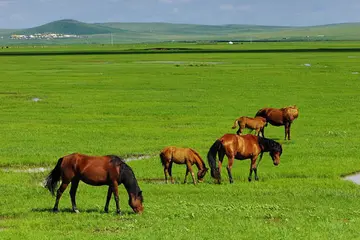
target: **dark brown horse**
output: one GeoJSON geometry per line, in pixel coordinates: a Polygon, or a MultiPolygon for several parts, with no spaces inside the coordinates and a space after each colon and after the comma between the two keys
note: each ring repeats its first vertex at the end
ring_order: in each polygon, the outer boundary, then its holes
{"type": "Polygon", "coordinates": [[[282,146],[277,142],[270,139],[264,138],[249,134],[245,135],[230,134],[226,134],[218,139],[210,148],[207,156],[209,164],[211,168],[211,176],[216,179],[218,183],[220,183],[221,177],[221,168],[224,156],[226,155],[228,158],[228,164],[227,169],[230,183],[233,183],[233,179],[231,171],[234,159],[242,160],[247,159],[251,159],[250,168],[250,172],[248,178],[249,181],[251,181],[252,175],[253,170],[255,174],[255,180],[258,180],[256,160],[260,154],[259,163],[262,158],[264,152],[269,152],[275,166],[277,166],[280,162],[280,157],[282,153],[282,146]],[[216,155],[217,153],[219,157],[218,165],[217,167],[216,155]]]}
{"type": "Polygon", "coordinates": [[[72,209],[74,212],[78,213],[76,205],[75,197],[78,185],[80,180],[90,185],[96,186],[109,185],[106,202],[104,210],[108,213],[109,202],[113,192],[114,195],[117,213],[121,214],[119,203],[118,188],[118,184],[124,184],[129,196],[129,200],[128,202],[135,213],[143,213],[143,197],[134,174],[132,170],[120,157],[112,155],[104,156],[88,156],[83,154],[75,153],[63,157],[59,159],[55,167],[48,176],[45,181],[45,186],[54,196],[57,184],[61,178],[62,183],[57,191],[56,200],[53,211],[57,213],[59,201],[68,184],[71,183],[70,196],[71,197],[72,209]]]}
{"type": "Polygon", "coordinates": [[[299,111],[295,104],[294,106],[290,106],[278,109],[276,108],[265,108],[261,109],[257,112],[255,116],[259,116],[265,118],[267,122],[268,122],[272,125],[276,126],[280,126],[284,125],[285,129],[285,141],[287,137],[287,139],[290,140],[290,128],[293,121],[297,118],[298,118],[299,112],[299,111]]]}
{"type": "Polygon", "coordinates": [[[186,183],[188,174],[190,171],[193,181],[193,183],[196,184],[196,182],[192,168],[192,165],[196,165],[198,169],[197,177],[199,182],[202,182],[205,175],[208,169],[199,154],[194,150],[190,148],[180,148],[172,146],[168,146],[161,151],[160,156],[161,162],[164,168],[165,181],[167,184],[167,176],[169,173],[170,177],[171,183],[173,183],[172,172],[172,163],[181,164],[186,164],[186,171],[185,176],[184,183],[186,183]]]}
{"type": "Polygon", "coordinates": [[[241,134],[243,129],[247,128],[253,130],[255,130],[255,134],[259,136],[260,132],[261,133],[263,138],[264,136],[264,128],[266,124],[266,119],[262,117],[258,117],[252,118],[244,116],[240,117],[241,118],[236,119],[232,128],[233,129],[235,129],[238,125],[239,127],[237,134],[239,135],[241,134]]]}

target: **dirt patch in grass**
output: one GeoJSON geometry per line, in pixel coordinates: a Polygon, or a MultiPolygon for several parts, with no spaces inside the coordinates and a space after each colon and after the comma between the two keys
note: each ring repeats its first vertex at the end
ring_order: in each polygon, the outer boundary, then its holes
{"type": "MultiPolygon", "coordinates": [[[[23,173],[41,173],[50,171],[53,168],[49,167],[43,167],[25,168],[20,168],[22,167],[16,168],[7,167],[0,169],[4,172],[23,173]]],[[[122,158],[127,162],[141,160],[148,159],[154,156],[143,154],[128,154],[130,155],[126,155],[122,158]]]]}

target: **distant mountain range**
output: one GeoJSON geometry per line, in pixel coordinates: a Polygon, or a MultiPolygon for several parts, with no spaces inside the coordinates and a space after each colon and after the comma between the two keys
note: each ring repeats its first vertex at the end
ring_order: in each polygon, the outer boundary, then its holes
{"type": "MultiPolygon", "coordinates": [[[[208,25],[186,24],[156,23],[85,23],[69,19],[51,22],[37,27],[27,29],[15,30],[0,29],[0,36],[4,39],[13,34],[18,34],[28,35],[38,33],[52,33],[82,35],[87,37],[87,43],[110,43],[110,41],[115,43],[138,42],[184,41],[190,41],[227,40],[231,41],[282,40],[292,41],[311,40],[360,40],[360,23],[349,23],[304,27],[263,26],[255,25],[240,25],[236,24],[226,25],[208,25]]],[[[80,39],[75,41],[81,41],[80,39]]]]}

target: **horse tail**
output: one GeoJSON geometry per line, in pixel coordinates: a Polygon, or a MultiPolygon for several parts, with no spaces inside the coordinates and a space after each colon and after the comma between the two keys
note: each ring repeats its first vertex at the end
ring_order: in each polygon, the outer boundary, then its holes
{"type": "Polygon", "coordinates": [[[57,163],[54,169],[53,169],[45,180],[45,187],[50,191],[52,195],[55,195],[55,191],[57,184],[60,180],[61,174],[61,166],[63,159],[64,158],[60,158],[57,163]]]}
{"type": "Polygon", "coordinates": [[[166,157],[168,150],[169,152],[169,148],[164,148],[166,149],[163,149],[159,155],[160,157],[160,161],[161,163],[165,168],[167,160],[167,155],[166,157]]]}
{"type": "Polygon", "coordinates": [[[233,126],[232,125],[232,129],[235,129],[239,124],[239,119],[236,119],[233,126]]]}
{"type": "Polygon", "coordinates": [[[218,138],[210,148],[207,155],[208,162],[211,169],[211,176],[214,178],[219,180],[220,178],[220,173],[219,169],[217,165],[216,159],[216,155],[222,146],[223,146],[221,141],[218,138]]]}

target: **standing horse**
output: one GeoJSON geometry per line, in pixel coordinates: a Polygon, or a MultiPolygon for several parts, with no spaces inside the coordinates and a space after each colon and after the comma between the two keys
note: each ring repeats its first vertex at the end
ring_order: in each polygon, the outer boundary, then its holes
{"type": "Polygon", "coordinates": [[[234,159],[242,160],[247,159],[251,159],[250,168],[250,173],[247,180],[251,182],[253,170],[255,174],[255,180],[258,180],[256,160],[260,154],[259,163],[261,160],[264,152],[269,152],[275,166],[277,166],[280,162],[280,157],[282,153],[282,147],[279,143],[274,141],[270,139],[264,138],[249,134],[240,136],[236,134],[225,134],[214,143],[209,150],[207,157],[209,164],[211,168],[211,176],[216,179],[218,183],[220,183],[221,177],[221,168],[224,156],[226,155],[228,158],[228,164],[227,169],[230,183],[233,183],[233,179],[231,171],[234,159]],[[216,160],[216,153],[219,157],[218,165],[217,167],[216,160]]]}
{"type": "Polygon", "coordinates": [[[168,146],[163,149],[160,154],[161,162],[164,168],[165,181],[167,184],[167,176],[169,173],[170,177],[171,183],[174,183],[172,176],[172,163],[181,164],[186,164],[186,171],[185,176],[184,183],[186,183],[188,174],[190,171],[193,181],[193,183],[196,184],[196,182],[192,168],[192,165],[196,165],[198,169],[197,177],[199,182],[202,182],[205,175],[208,169],[199,154],[194,150],[190,148],[180,148],[172,146],[168,146]]]}
{"type": "Polygon", "coordinates": [[[143,197],[134,174],[132,170],[120,157],[112,155],[102,156],[89,156],[77,153],[73,153],[59,159],[55,167],[45,180],[45,186],[54,196],[57,184],[61,178],[62,183],[57,191],[56,200],[53,211],[57,212],[60,198],[70,182],[71,182],[71,186],[70,193],[73,213],[74,212],[78,213],[75,198],[78,185],[80,180],[90,185],[96,186],[107,185],[109,186],[104,211],[108,212],[109,201],[113,192],[114,195],[117,213],[121,214],[119,203],[118,188],[119,183],[124,185],[128,193],[129,199],[128,203],[135,213],[143,213],[143,197]]]}
{"type": "Polygon", "coordinates": [[[290,140],[290,128],[293,121],[297,118],[298,118],[299,112],[299,111],[295,104],[294,106],[290,106],[279,109],[275,108],[265,108],[261,109],[257,112],[255,116],[258,117],[256,116],[264,117],[268,123],[269,122],[272,125],[276,126],[280,126],[284,125],[285,129],[285,141],[287,137],[287,139],[290,140]]]}
{"type": "Polygon", "coordinates": [[[243,129],[248,128],[252,130],[255,130],[255,134],[259,136],[260,132],[261,132],[263,138],[264,136],[264,128],[266,125],[266,119],[262,117],[258,117],[252,118],[243,116],[237,119],[236,119],[232,128],[233,129],[234,129],[238,126],[240,127],[236,133],[239,135],[241,134],[243,129]]]}

